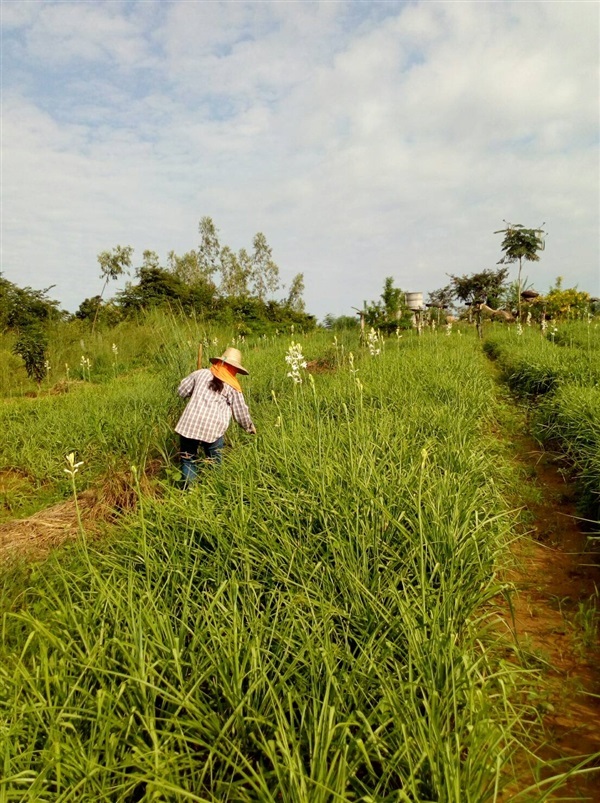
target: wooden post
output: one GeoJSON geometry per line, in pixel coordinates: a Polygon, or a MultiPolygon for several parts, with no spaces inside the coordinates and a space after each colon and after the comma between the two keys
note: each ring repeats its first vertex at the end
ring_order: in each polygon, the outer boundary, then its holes
{"type": "Polygon", "coordinates": [[[197,364],[197,368],[199,371],[202,367],[203,346],[201,342],[198,347],[197,364]]]}
{"type": "Polygon", "coordinates": [[[360,339],[359,341],[361,346],[365,344],[366,341],[365,330],[366,300],[364,303],[364,308],[361,310],[353,307],[356,311],[359,316],[360,324],[360,339]]]}

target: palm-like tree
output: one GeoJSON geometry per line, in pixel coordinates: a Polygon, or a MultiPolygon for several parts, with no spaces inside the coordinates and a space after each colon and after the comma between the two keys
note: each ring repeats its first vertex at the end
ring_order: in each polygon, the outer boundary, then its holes
{"type": "Polygon", "coordinates": [[[521,316],[521,279],[522,261],[539,261],[538,251],[544,250],[545,245],[544,240],[546,232],[541,228],[544,224],[536,229],[528,229],[519,224],[511,224],[504,220],[506,227],[493,233],[503,233],[504,237],[501,248],[504,254],[497,264],[515,263],[517,260],[519,264],[517,285],[518,295],[518,321],[521,316]]]}

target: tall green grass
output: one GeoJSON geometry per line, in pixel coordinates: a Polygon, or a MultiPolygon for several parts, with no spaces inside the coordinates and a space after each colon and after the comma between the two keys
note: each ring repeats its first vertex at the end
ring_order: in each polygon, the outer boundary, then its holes
{"type": "MultiPolygon", "coordinates": [[[[61,499],[71,490],[64,472],[66,454],[73,452],[85,463],[77,476],[80,490],[111,473],[129,471],[132,464],[143,472],[149,460],[160,458],[165,468],[169,465],[177,447],[173,426],[184,405],[175,393],[181,378],[196,368],[199,344],[203,344],[203,365],[207,365],[210,357],[219,356],[236,336],[230,329],[206,329],[202,321],[155,313],[148,314],[141,325],[123,324],[108,332],[99,331],[93,335],[79,322],[53,326],[49,354],[52,369],[40,388],[26,378],[24,368],[14,376],[0,410],[0,472],[17,472],[24,479],[6,505],[12,510],[34,512],[36,496],[43,505],[61,499]],[[91,370],[85,373],[73,366],[73,356],[90,354],[91,370]],[[72,359],[68,378],[65,369],[57,378],[57,367],[66,359],[72,359]]],[[[255,338],[239,344],[253,367],[253,353],[269,344],[283,355],[287,342],[282,333],[280,338],[255,338]]],[[[11,336],[4,336],[4,345],[10,344],[11,336]]]]}
{"type": "Polygon", "coordinates": [[[600,522],[600,386],[584,388],[568,384],[558,389],[552,397],[544,399],[537,409],[533,421],[533,431],[540,440],[551,443],[560,449],[568,458],[578,479],[582,509],[595,520],[600,522]]]}
{"type": "Polygon", "coordinates": [[[222,348],[236,335],[232,328],[216,328],[195,317],[174,316],[167,311],[151,310],[137,321],[127,321],[109,329],[97,328],[93,333],[89,321],[56,322],[47,326],[48,341],[47,358],[50,368],[40,387],[27,377],[23,361],[11,353],[17,336],[11,333],[0,335],[0,395],[5,397],[44,394],[64,382],[90,381],[94,384],[109,382],[119,376],[155,363],[160,364],[165,350],[177,343],[180,354],[188,357],[194,366],[198,344],[203,341],[207,350],[222,348]],[[81,357],[89,359],[91,366],[89,373],[81,367],[81,357]]]}
{"type": "MultiPolygon", "coordinates": [[[[3,774],[1,800],[160,801],[494,801],[507,777],[515,741],[522,733],[524,712],[511,693],[519,672],[485,648],[492,636],[496,560],[511,535],[512,515],[504,502],[502,457],[486,434],[495,415],[494,388],[476,343],[440,337],[387,344],[381,357],[356,356],[352,373],[347,345],[333,347],[337,368],[294,387],[286,376],[285,342],[259,343],[245,350],[244,361],[252,371],[246,389],[260,435],[253,440],[232,430],[233,449],[220,469],[204,471],[200,484],[185,495],[166,487],[161,501],[142,497],[140,508],[101,549],[82,544],[35,568],[28,587],[3,617],[0,668],[3,774]]],[[[169,387],[180,371],[178,352],[163,353],[164,380],[169,387]]],[[[302,345],[315,358],[323,342],[306,338],[302,345]]]]}
{"type": "MultiPolygon", "coordinates": [[[[515,392],[525,395],[539,395],[553,391],[558,387],[566,383],[572,383],[583,387],[600,383],[600,362],[597,344],[600,340],[600,330],[593,330],[589,332],[591,339],[589,349],[576,344],[567,345],[566,325],[563,329],[563,345],[553,341],[551,337],[541,335],[539,330],[524,328],[523,334],[519,336],[514,328],[496,331],[484,340],[484,350],[489,356],[496,360],[508,384],[515,392]]],[[[586,324],[579,324],[578,330],[586,324]]]]}
{"type": "Polygon", "coordinates": [[[512,389],[529,400],[532,432],[540,441],[556,449],[567,457],[579,485],[580,506],[585,515],[595,520],[600,519],[600,331],[595,323],[578,322],[563,325],[553,340],[540,337],[539,332],[525,330],[520,338],[513,331],[496,334],[484,342],[484,350],[497,361],[505,378],[512,389]]]}

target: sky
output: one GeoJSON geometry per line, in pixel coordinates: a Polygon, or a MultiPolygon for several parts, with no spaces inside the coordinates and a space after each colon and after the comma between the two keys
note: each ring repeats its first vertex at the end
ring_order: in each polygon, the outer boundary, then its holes
{"type": "MultiPolygon", "coordinates": [[[[2,275],[20,286],[45,289],[70,312],[103,288],[97,254],[121,244],[134,247],[133,266],[141,266],[144,249],[155,251],[165,266],[169,250],[181,254],[199,246],[199,219],[209,215],[219,230],[221,245],[251,250],[254,234],[264,232],[285,285],[303,272],[307,310],[321,319],[327,314],[345,315],[380,296],[386,276],[405,291],[426,293],[450,283],[449,277],[494,269],[502,256],[500,231],[508,222],[548,232],[540,261],[523,266],[529,284],[543,294],[562,275],[565,284],[600,296],[600,165],[598,143],[600,112],[600,2],[542,0],[381,2],[355,1],[213,2],[209,0],[1,0],[0,249],[2,275]]],[[[109,286],[106,298],[124,286],[122,280],[109,286]]]]}

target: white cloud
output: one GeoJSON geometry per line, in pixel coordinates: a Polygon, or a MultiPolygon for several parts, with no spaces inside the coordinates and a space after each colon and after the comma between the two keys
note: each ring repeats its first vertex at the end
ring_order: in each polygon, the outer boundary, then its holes
{"type": "Polygon", "coordinates": [[[199,217],[210,214],[231,247],[249,246],[256,230],[265,232],[287,280],[304,270],[309,310],[341,313],[380,293],[384,277],[392,274],[403,289],[433,289],[447,282],[446,273],[463,273],[493,266],[500,255],[498,230],[504,218],[527,225],[548,224],[547,249],[531,271],[542,290],[559,274],[595,293],[600,292],[598,231],[598,5],[565,3],[167,3],[47,3],[26,14],[11,3],[3,19],[3,40],[12,61],[4,73],[2,219],[3,259],[8,278],[35,286],[57,283],[56,294],[71,309],[97,290],[96,253],[117,243],[134,245],[138,262],[143,249],[184,251],[196,245],[199,217]]]}
{"type": "Polygon", "coordinates": [[[41,4],[33,24],[26,29],[26,38],[29,56],[47,65],[81,64],[87,62],[102,62],[115,59],[121,68],[131,66],[141,67],[152,60],[147,42],[133,19],[126,12],[127,4],[118,2],[104,3],[65,2],[41,4]]]}

